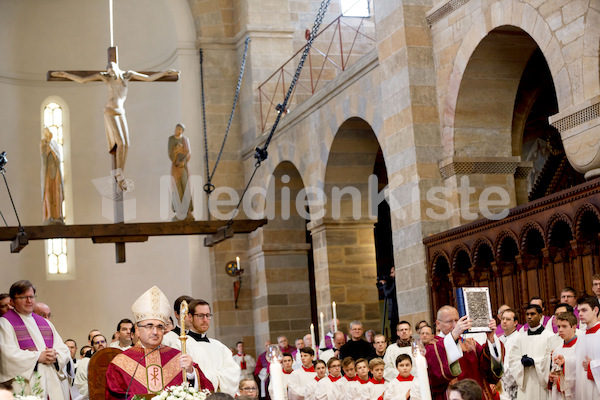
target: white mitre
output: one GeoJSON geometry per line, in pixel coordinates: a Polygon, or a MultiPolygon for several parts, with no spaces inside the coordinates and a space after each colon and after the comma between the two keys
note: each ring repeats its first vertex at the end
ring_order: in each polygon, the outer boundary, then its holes
{"type": "Polygon", "coordinates": [[[136,323],[146,320],[151,319],[159,320],[166,324],[168,322],[170,314],[170,304],[167,298],[158,287],[154,286],[139,297],[132,306],[132,311],[136,323]]]}

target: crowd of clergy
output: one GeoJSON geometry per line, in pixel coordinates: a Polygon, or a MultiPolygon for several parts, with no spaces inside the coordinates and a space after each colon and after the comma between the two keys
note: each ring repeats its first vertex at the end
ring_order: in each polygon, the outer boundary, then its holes
{"type": "Polygon", "coordinates": [[[279,336],[275,345],[267,341],[263,352],[255,358],[245,352],[244,342],[239,341],[233,349],[207,334],[213,316],[210,303],[182,295],[172,305],[158,287],[153,287],[141,295],[132,306],[133,319],[122,318],[110,340],[96,329],[90,331],[87,343],[79,347],[73,339],[63,340],[52,323],[50,306],[36,301],[36,286],[25,280],[14,283],[7,294],[0,294],[0,400],[22,393],[33,393],[41,399],[58,400],[89,400],[88,367],[93,356],[108,347],[119,349],[106,371],[105,398],[110,399],[131,399],[134,395],[160,392],[169,386],[185,384],[212,392],[210,399],[321,400],[461,399],[510,400],[600,400],[600,275],[593,275],[591,288],[594,295],[578,296],[575,290],[568,287],[563,290],[552,315],[548,315],[544,299],[535,296],[523,309],[526,320],[519,321],[520,311],[506,304],[499,307],[496,318],[489,321],[488,332],[470,333],[473,321],[467,315],[460,317],[456,308],[448,305],[438,309],[433,325],[425,321],[418,322],[414,333],[409,321],[400,321],[389,345],[386,337],[371,330],[365,333],[361,321],[352,321],[347,332],[335,329],[340,323],[333,319],[319,349],[309,333],[291,345],[286,336],[279,336]],[[422,368],[418,368],[417,358],[424,359],[422,368]]]}

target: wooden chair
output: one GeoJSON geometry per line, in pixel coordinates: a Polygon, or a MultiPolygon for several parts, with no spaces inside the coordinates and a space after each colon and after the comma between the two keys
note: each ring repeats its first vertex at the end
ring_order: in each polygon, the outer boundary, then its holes
{"type": "Polygon", "coordinates": [[[92,400],[105,400],[106,396],[105,392],[106,388],[106,372],[109,365],[113,358],[122,352],[122,350],[115,348],[108,347],[97,352],[91,357],[88,368],[88,377],[89,399],[92,400]]]}

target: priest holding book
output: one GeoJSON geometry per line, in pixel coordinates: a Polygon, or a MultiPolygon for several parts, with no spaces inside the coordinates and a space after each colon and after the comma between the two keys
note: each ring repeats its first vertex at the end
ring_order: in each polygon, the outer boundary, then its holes
{"type": "Polygon", "coordinates": [[[502,344],[495,336],[496,324],[494,320],[490,319],[486,345],[481,345],[471,338],[465,339],[461,336],[464,332],[472,327],[472,322],[468,315],[459,318],[458,310],[450,306],[444,306],[439,309],[437,314],[436,325],[440,332],[426,347],[426,359],[428,364],[429,378],[432,395],[435,400],[444,400],[449,384],[468,378],[476,380],[483,391],[483,400],[493,400],[494,396],[490,389],[490,384],[498,383],[503,373],[503,365],[504,349],[502,344]]]}

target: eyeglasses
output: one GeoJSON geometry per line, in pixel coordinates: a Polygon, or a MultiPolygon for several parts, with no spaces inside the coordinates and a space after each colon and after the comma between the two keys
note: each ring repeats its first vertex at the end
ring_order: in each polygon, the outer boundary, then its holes
{"type": "Polygon", "coordinates": [[[247,388],[243,388],[242,390],[247,391],[256,391],[259,389],[256,387],[245,387],[247,388]]]}
{"type": "Polygon", "coordinates": [[[332,368],[341,368],[341,364],[332,364],[329,368],[331,369],[332,368]]]}
{"type": "Polygon", "coordinates": [[[211,320],[213,316],[213,314],[211,313],[203,314],[205,313],[200,313],[196,314],[193,314],[193,316],[197,317],[201,319],[207,318],[205,319],[211,320]]]}
{"type": "Polygon", "coordinates": [[[143,328],[149,330],[147,331],[152,331],[155,329],[158,331],[163,331],[165,330],[165,326],[163,325],[158,325],[149,324],[145,325],[138,325],[139,328],[143,328]]]}
{"type": "Polygon", "coordinates": [[[31,301],[36,299],[36,298],[35,294],[34,296],[17,296],[13,299],[18,300],[22,300],[31,301]]]}

